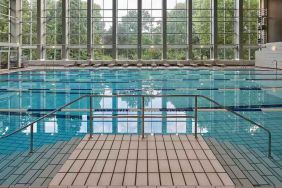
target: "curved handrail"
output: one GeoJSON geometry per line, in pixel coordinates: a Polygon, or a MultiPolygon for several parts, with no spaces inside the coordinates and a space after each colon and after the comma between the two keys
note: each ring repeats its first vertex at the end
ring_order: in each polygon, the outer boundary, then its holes
{"type": "Polygon", "coordinates": [[[211,102],[217,105],[223,109],[224,109],[230,112],[254,125],[259,127],[265,131],[268,135],[268,146],[269,148],[268,153],[268,157],[271,158],[271,154],[272,146],[271,148],[272,142],[272,136],[271,131],[266,128],[263,126],[246,117],[239,113],[234,111],[234,110],[231,109],[222,105],[210,98],[203,95],[199,95],[199,97],[206,99],[211,102]]]}
{"type": "MultiPolygon", "coordinates": [[[[186,94],[180,95],[129,95],[125,94],[119,95],[104,95],[89,94],[81,96],[80,97],[56,109],[49,113],[22,127],[18,129],[13,132],[1,137],[0,136],[0,140],[1,140],[8,137],[13,135],[29,127],[45,118],[50,116],[72,104],[84,98],[89,97],[91,99],[94,97],[142,97],[144,101],[144,97],[195,97],[195,102],[196,100],[195,106],[197,112],[197,99],[198,97],[203,98],[213,103],[223,109],[245,120],[254,125],[259,127],[265,131],[268,135],[268,157],[271,158],[272,148],[272,135],[270,131],[270,130],[248,118],[241,114],[237,112],[236,112],[230,108],[226,107],[222,105],[216,101],[206,96],[202,95],[184,95],[186,94]]],[[[92,102],[91,103],[92,100],[90,100],[91,104],[92,102]]],[[[144,119],[144,115],[143,113],[143,117],[144,119]]]]}

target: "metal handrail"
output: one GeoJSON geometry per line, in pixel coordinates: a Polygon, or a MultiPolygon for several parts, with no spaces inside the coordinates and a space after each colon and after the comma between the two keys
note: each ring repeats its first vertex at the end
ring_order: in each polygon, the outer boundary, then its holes
{"type": "Polygon", "coordinates": [[[273,64],[274,62],[276,66],[275,67],[276,71],[278,68],[278,61],[277,60],[273,60],[273,64]]]}
{"type": "Polygon", "coordinates": [[[13,132],[1,137],[0,136],[0,140],[11,136],[31,126],[30,143],[30,152],[33,152],[33,133],[34,124],[58,112],[76,102],[84,98],[89,97],[90,102],[89,107],[90,119],[89,117],[90,123],[90,137],[92,137],[93,131],[93,118],[97,116],[94,116],[93,115],[93,97],[141,97],[142,101],[141,116],[137,115],[138,116],[127,115],[117,116],[119,115],[111,116],[98,116],[100,118],[137,118],[142,118],[142,138],[144,138],[144,128],[145,120],[144,122],[145,117],[153,118],[155,117],[159,118],[162,116],[149,116],[145,115],[145,97],[194,97],[194,116],[189,115],[185,116],[166,116],[166,118],[178,118],[176,117],[185,118],[183,117],[190,118],[195,118],[195,127],[194,134],[196,139],[197,137],[198,112],[198,98],[202,98],[207,100],[213,103],[223,109],[237,116],[254,125],[259,127],[265,131],[268,135],[268,157],[271,158],[272,148],[272,135],[270,130],[259,124],[253,121],[241,114],[236,112],[230,108],[224,106],[212,99],[206,96],[202,95],[125,95],[103,95],[87,94],[80,97],[56,109],[49,113],[22,127],[18,129],[13,132]]]}
{"type": "Polygon", "coordinates": [[[262,129],[268,134],[268,157],[271,158],[273,157],[271,157],[272,149],[272,135],[270,131],[271,130],[269,130],[263,126],[259,124],[237,112],[236,112],[230,108],[226,107],[222,105],[210,98],[202,95],[200,95],[200,97],[206,99],[211,102],[228,111],[250,123],[261,128],[262,129]]]}

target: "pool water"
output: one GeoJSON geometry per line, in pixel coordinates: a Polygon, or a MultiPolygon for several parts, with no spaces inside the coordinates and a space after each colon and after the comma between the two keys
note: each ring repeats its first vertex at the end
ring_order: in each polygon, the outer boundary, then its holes
{"type": "MultiPolygon", "coordinates": [[[[282,160],[282,124],[282,71],[263,69],[231,69],[219,70],[197,69],[111,69],[82,69],[80,70],[49,70],[27,71],[0,75],[0,136],[5,135],[31,122],[41,116],[85,94],[114,95],[119,94],[140,95],[165,95],[198,94],[207,96],[225,106],[229,107],[269,129],[273,135],[273,154],[282,160]]],[[[198,111],[198,132],[204,136],[256,148],[265,153],[267,152],[267,134],[261,129],[230,113],[219,110],[216,105],[204,99],[199,99],[199,107],[207,109],[198,111]]],[[[186,116],[194,114],[194,98],[182,97],[145,97],[145,104],[146,110],[145,115],[159,115],[159,118],[145,118],[145,134],[177,134],[194,133],[195,118],[164,118],[168,115],[175,115],[186,116]]],[[[68,107],[66,111],[56,113],[56,115],[45,119],[35,124],[35,147],[39,147],[45,144],[54,143],[59,140],[68,140],[74,137],[81,137],[89,132],[89,99],[85,98],[68,107]]],[[[140,111],[135,110],[142,107],[141,97],[93,97],[94,116],[110,115],[140,115],[140,111]]],[[[94,132],[106,134],[141,134],[141,118],[94,118],[94,132]]],[[[27,129],[0,141],[0,154],[3,154],[27,150],[29,146],[30,129],[27,129]]]]}

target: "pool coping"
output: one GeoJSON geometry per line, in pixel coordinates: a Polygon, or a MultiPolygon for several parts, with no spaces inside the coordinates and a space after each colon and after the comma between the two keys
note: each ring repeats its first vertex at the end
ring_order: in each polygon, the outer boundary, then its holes
{"type": "Polygon", "coordinates": [[[249,66],[236,66],[216,67],[210,67],[200,66],[196,67],[186,66],[182,67],[174,66],[166,67],[160,66],[154,67],[146,66],[140,67],[132,66],[124,67],[120,66],[112,67],[103,66],[99,67],[74,67],[54,66],[30,66],[25,68],[9,69],[11,70],[5,69],[0,70],[0,75],[3,74],[13,73],[17,72],[36,71],[41,71],[62,70],[110,70],[133,70],[131,69],[138,70],[169,70],[173,69],[190,70],[234,70],[234,71],[239,69],[241,70],[248,69],[267,70],[271,71],[273,69],[265,67],[261,67],[251,66],[247,65],[249,66]]]}

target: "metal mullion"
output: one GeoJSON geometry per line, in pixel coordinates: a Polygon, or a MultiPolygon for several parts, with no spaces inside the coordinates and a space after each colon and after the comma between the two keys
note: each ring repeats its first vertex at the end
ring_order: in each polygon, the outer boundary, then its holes
{"type": "Polygon", "coordinates": [[[162,31],[163,41],[162,39],[163,47],[162,56],[163,58],[161,59],[166,60],[167,60],[167,0],[162,0],[162,9],[163,7],[162,14],[162,31]]]}
{"type": "MultiPolygon", "coordinates": [[[[8,42],[11,43],[11,20],[9,15],[9,20],[8,18],[9,24],[9,28],[8,26],[9,30],[8,28],[9,33],[8,38],[8,42]]],[[[9,46],[8,57],[8,62],[7,66],[9,66],[6,68],[10,69],[10,53],[11,49],[9,46]]],[[[9,14],[10,16],[11,14],[11,3],[9,0],[9,14]]]]}
{"type": "Polygon", "coordinates": [[[143,24],[142,19],[142,0],[137,0],[138,5],[137,6],[138,17],[137,18],[138,27],[137,36],[137,59],[139,62],[142,58],[142,22],[143,24]]]}

